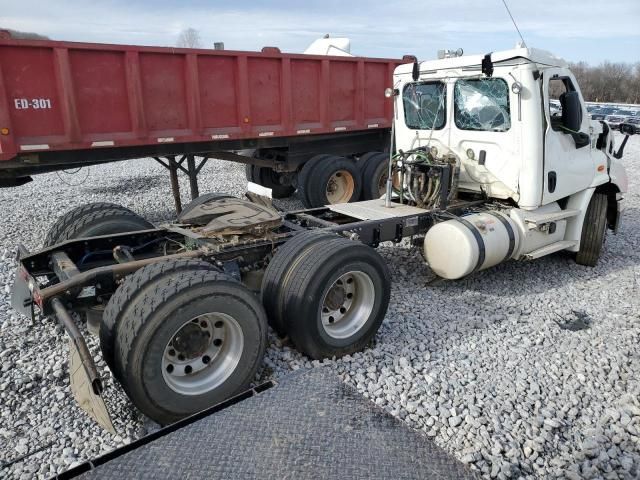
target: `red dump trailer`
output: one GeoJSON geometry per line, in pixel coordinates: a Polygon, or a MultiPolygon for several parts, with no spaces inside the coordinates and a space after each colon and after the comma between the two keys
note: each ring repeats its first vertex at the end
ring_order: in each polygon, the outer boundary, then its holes
{"type": "MultiPolygon", "coordinates": [[[[249,179],[273,188],[277,197],[292,192],[305,162],[324,153],[323,168],[334,162],[343,176],[351,171],[337,159],[355,159],[366,152],[387,150],[393,105],[383,92],[391,84],[394,67],[413,58],[387,59],[288,54],[269,46],[258,52],[167,48],[10,39],[7,33],[0,32],[0,185],[17,186],[30,180],[30,175],[67,168],[135,158],[155,157],[172,172],[172,181],[180,169],[190,177],[197,197],[197,173],[208,157],[245,162],[249,179]],[[256,150],[251,157],[236,154],[243,149],[256,150]]],[[[317,172],[306,172],[304,177],[317,178],[317,172]]],[[[354,185],[352,198],[358,195],[358,185],[354,185]]]]}

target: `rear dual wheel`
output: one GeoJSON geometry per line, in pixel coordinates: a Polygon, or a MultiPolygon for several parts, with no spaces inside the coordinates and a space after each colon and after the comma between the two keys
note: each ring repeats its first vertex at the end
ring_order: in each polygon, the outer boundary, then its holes
{"type": "Polygon", "coordinates": [[[152,224],[126,207],[116,204],[104,202],[97,202],[83,205],[67,212],[57,219],[48,232],[44,241],[44,247],[52,246],[67,240],[104,235],[137,231],[155,228],[152,224]]]}
{"type": "Polygon", "coordinates": [[[144,267],[133,275],[130,282],[121,286],[111,299],[115,329],[113,337],[113,369],[115,375],[137,408],[150,418],[162,424],[168,424],[220,402],[246,389],[253,379],[262,359],[266,343],[266,317],[262,305],[246,287],[202,262],[191,263],[168,261],[144,267]]]}
{"type": "Polygon", "coordinates": [[[338,357],[363,349],[370,343],[384,319],[390,298],[390,274],[385,263],[375,250],[362,244],[338,236],[311,232],[306,232],[290,242],[298,241],[295,245],[281,247],[266,270],[263,285],[263,300],[269,299],[264,304],[271,322],[277,331],[288,334],[298,350],[315,359],[338,357]]]}

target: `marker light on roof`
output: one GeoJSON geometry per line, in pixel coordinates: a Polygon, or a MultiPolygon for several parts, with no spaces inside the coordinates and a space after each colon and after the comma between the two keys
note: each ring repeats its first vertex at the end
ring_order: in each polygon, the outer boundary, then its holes
{"type": "Polygon", "coordinates": [[[458,48],[457,50],[446,49],[442,50],[438,50],[438,59],[452,58],[461,57],[463,54],[463,50],[462,48],[458,48]]]}

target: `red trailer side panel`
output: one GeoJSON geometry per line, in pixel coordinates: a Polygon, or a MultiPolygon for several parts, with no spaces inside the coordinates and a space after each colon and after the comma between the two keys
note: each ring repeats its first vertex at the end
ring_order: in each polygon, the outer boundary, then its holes
{"type": "Polygon", "coordinates": [[[384,97],[384,89],[391,85],[392,71],[402,60],[284,54],[272,48],[257,52],[218,51],[4,39],[0,40],[0,130],[0,160],[10,160],[24,152],[57,151],[219,140],[318,134],[390,127],[390,100],[384,97]]]}

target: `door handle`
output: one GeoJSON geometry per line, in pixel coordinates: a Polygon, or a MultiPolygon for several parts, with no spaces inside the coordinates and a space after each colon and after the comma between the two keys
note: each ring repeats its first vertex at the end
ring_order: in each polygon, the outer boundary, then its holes
{"type": "Polygon", "coordinates": [[[553,193],[555,191],[557,182],[557,176],[555,171],[552,171],[548,172],[548,180],[547,184],[549,193],[553,193]]]}

